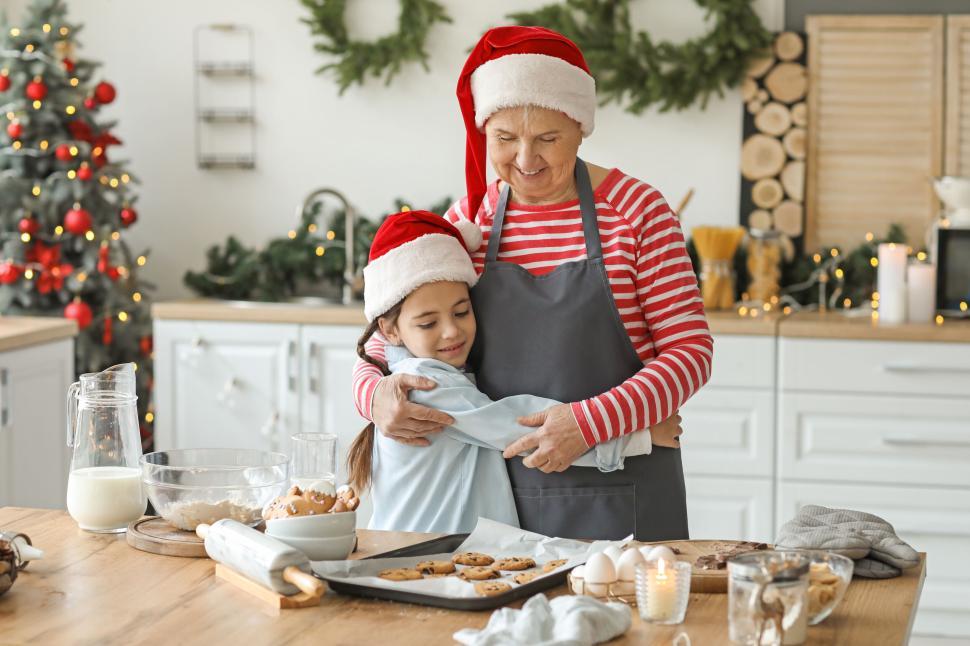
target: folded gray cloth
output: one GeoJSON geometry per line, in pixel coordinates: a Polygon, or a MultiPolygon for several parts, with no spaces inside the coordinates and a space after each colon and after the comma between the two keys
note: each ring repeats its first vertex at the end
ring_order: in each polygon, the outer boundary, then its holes
{"type": "Polygon", "coordinates": [[[909,545],[897,536],[892,525],[880,517],[863,512],[843,509],[832,509],[816,505],[807,505],[801,509],[795,517],[781,527],[775,543],[777,547],[796,549],[821,549],[844,555],[856,561],[855,573],[860,576],[872,578],[888,578],[899,575],[901,570],[913,567],[919,563],[919,554],[909,545]]]}
{"type": "Polygon", "coordinates": [[[493,613],[484,629],[464,629],[454,633],[453,638],[461,644],[479,646],[549,646],[554,645],[589,646],[610,640],[625,633],[631,627],[631,609],[622,603],[605,603],[588,596],[578,595],[565,595],[554,598],[551,603],[543,593],[529,599],[520,610],[509,608],[501,608],[493,613]]]}

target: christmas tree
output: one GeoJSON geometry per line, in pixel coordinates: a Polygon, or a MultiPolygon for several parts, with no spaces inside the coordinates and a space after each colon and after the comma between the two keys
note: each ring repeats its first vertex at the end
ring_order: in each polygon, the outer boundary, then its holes
{"type": "Polygon", "coordinates": [[[99,120],[100,107],[115,101],[116,89],[97,75],[99,64],[74,56],[79,26],[68,22],[64,0],[33,0],[22,23],[12,23],[0,15],[0,314],[64,316],[75,320],[81,330],[76,342],[78,372],[99,371],[112,364],[133,361],[137,363],[139,408],[144,446],[151,443],[151,321],[146,290],[152,287],[138,278],[138,271],[147,261],[147,251],[135,256],[122,236],[138,217],[131,188],[136,181],[125,169],[125,163],[109,159],[109,147],[122,143],[110,132],[116,123],[99,120]]]}

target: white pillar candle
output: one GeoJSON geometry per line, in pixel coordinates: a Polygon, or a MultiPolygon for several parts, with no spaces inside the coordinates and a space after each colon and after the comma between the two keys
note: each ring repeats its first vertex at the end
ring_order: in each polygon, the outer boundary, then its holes
{"type": "Polygon", "coordinates": [[[908,318],[909,322],[928,323],[933,321],[935,312],[936,270],[934,265],[922,263],[912,263],[907,270],[907,290],[908,318]]]}
{"type": "Polygon", "coordinates": [[[879,294],[879,323],[896,324],[903,323],[906,319],[906,290],[905,285],[907,258],[907,249],[904,245],[892,243],[879,244],[878,252],[877,290],[879,294]]]}
{"type": "Polygon", "coordinates": [[[665,621],[671,618],[676,611],[678,598],[676,572],[667,561],[662,558],[656,561],[656,568],[649,568],[647,572],[647,619],[655,621],[665,621]]]}

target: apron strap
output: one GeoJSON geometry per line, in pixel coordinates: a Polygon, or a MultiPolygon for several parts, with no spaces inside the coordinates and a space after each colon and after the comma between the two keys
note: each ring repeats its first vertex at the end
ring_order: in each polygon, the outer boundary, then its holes
{"type": "MultiPolygon", "coordinates": [[[[595,205],[595,201],[588,170],[585,163],[577,157],[574,173],[579,198],[587,256],[588,259],[595,260],[602,258],[602,251],[595,205]]],[[[501,192],[493,220],[485,261],[492,262],[496,261],[499,248],[502,230],[510,193],[510,185],[506,183],[501,192]]]]}

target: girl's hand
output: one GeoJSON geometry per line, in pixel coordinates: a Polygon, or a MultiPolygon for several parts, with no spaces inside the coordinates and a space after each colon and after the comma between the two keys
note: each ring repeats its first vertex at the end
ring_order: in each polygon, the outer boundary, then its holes
{"type": "Polygon", "coordinates": [[[432,380],[414,375],[396,374],[381,378],[374,393],[371,410],[373,421],[382,434],[401,443],[414,446],[426,446],[430,444],[427,435],[440,432],[447,426],[454,424],[454,419],[441,411],[410,402],[407,395],[411,389],[432,390],[438,385],[432,380]]]}
{"type": "Polygon", "coordinates": [[[522,461],[528,468],[536,468],[545,473],[563,471],[588,450],[586,443],[569,404],[560,404],[529,416],[519,418],[518,423],[539,429],[520,438],[508,446],[502,456],[508,459],[527,451],[536,449],[522,461]]]}
{"type": "Polygon", "coordinates": [[[671,417],[661,422],[654,426],[650,427],[651,439],[653,445],[671,448],[680,448],[680,435],[684,432],[680,425],[682,420],[678,410],[671,417]]]}

